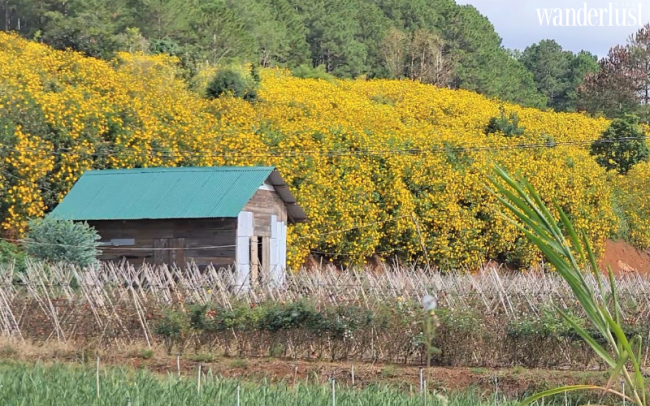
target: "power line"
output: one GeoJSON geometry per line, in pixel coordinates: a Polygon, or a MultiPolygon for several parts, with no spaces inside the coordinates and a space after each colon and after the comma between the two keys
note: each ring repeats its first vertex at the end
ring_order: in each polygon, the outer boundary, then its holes
{"type": "MultiPolygon", "coordinates": [[[[387,220],[370,223],[365,224],[358,226],[353,227],[348,229],[338,230],[331,232],[326,233],[318,234],[314,237],[322,237],[330,235],[338,234],[356,230],[358,229],[367,228],[372,226],[394,221],[404,218],[411,217],[404,214],[404,216],[395,217],[387,220]]],[[[299,240],[311,238],[314,236],[306,236],[295,238],[299,240]]],[[[319,242],[323,242],[322,238],[319,242]]]]}
{"type": "Polygon", "coordinates": [[[114,249],[136,251],[161,251],[194,250],[214,249],[231,248],[235,248],[236,245],[206,246],[192,247],[158,247],[160,248],[152,247],[150,248],[144,247],[114,246],[90,245],[76,245],[57,243],[40,242],[22,239],[16,240],[17,239],[0,238],[0,240],[30,245],[53,246],[57,246],[67,248],[94,248],[102,250],[109,249],[114,249]]]}
{"type": "Polygon", "coordinates": [[[90,155],[96,158],[106,157],[123,154],[132,156],[165,158],[175,157],[186,158],[290,158],[323,156],[328,157],[377,156],[404,155],[421,155],[429,153],[446,152],[468,152],[521,150],[532,149],[549,149],[564,146],[582,146],[591,145],[595,143],[610,144],[649,140],[650,136],[642,137],[626,137],[615,140],[600,140],[602,139],[550,142],[495,146],[477,145],[455,146],[435,146],[431,148],[376,149],[354,150],[296,151],[264,154],[256,153],[231,153],[215,154],[186,150],[173,151],[165,150],[151,150],[143,153],[130,150],[100,149],[102,153],[86,151],[79,151],[68,148],[60,148],[54,151],[50,151],[42,149],[24,149],[20,151],[9,145],[0,146],[1,149],[10,150],[14,152],[42,152],[52,155],[73,154],[90,155]]]}
{"type": "MultiPolygon", "coordinates": [[[[0,169],[0,174],[11,177],[18,180],[22,181],[24,179],[22,179],[18,176],[12,174],[4,170],[0,169]]],[[[53,190],[43,185],[38,185],[39,189],[43,189],[52,193],[58,193],[53,190]]]]}
{"type": "MultiPolygon", "coordinates": [[[[6,238],[0,238],[0,240],[10,241],[15,243],[50,246],[57,246],[71,248],[94,248],[103,250],[108,249],[130,250],[137,251],[160,251],[183,250],[196,250],[211,249],[236,248],[236,245],[207,246],[193,247],[165,248],[163,247],[157,248],[118,246],[75,245],[55,243],[40,242],[22,239],[19,240],[6,238]]],[[[409,217],[405,215],[382,221],[374,222],[361,225],[346,229],[308,236],[298,237],[297,240],[300,240],[310,238],[320,238],[319,243],[324,241],[323,237],[331,235],[343,233],[373,226],[409,217]]]]}

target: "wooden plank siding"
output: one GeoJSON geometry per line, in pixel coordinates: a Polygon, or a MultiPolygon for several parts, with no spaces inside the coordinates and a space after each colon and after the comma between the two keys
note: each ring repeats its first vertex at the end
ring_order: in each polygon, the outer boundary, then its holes
{"type": "MultiPolygon", "coordinates": [[[[233,266],[237,259],[237,247],[238,240],[236,218],[210,218],[206,219],[117,220],[92,221],[88,223],[96,229],[101,238],[99,242],[108,243],[114,239],[133,240],[134,245],[114,246],[102,246],[100,260],[119,262],[125,260],[136,266],[143,263],[184,265],[188,262],[195,262],[201,269],[210,264],[219,267],[233,266]],[[200,248],[227,246],[223,248],[200,248]]],[[[254,283],[269,281],[272,256],[271,258],[272,218],[276,218],[277,222],[287,222],[287,207],[274,190],[259,189],[241,211],[252,213],[252,234],[246,237],[247,241],[239,241],[243,249],[248,250],[250,271],[250,282],[254,283]]],[[[273,248],[278,250],[278,241],[273,241],[273,248]]],[[[274,252],[274,258],[279,256],[274,252]]]]}
{"type": "Polygon", "coordinates": [[[103,252],[99,259],[106,261],[122,261],[123,258],[135,265],[145,263],[174,263],[184,266],[186,261],[193,261],[202,268],[211,263],[215,266],[230,266],[234,264],[236,255],[236,239],[237,219],[223,218],[216,219],[192,219],[92,221],[88,223],[97,230],[102,242],[109,242],[113,239],[134,239],[134,245],[113,247],[105,246],[100,248],[103,252]],[[226,248],[215,248],[204,249],[200,247],[220,247],[231,246],[226,248]],[[149,250],[145,248],[163,248],[163,250],[149,250]],[[176,250],[167,250],[167,248],[176,248],[176,250]]]}
{"type": "Polygon", "coordinates": [[[272,224],[272,218],[275,217],[277,221],[287,221],[287,209],[285,204],[277,193],[273,190],[259,189],[243,209],[243,211],[253,212],[253,236],[251,239],[251,282],[254,286],[258,283],[268,283],[271,279],[271,244],[271,240],[273,236],[272,224]]]}
{"type": "Polygon", "coordinates": [[[247,204],[243,210],[253,212],[254,216],[254,235],[260,237],[271,237],[271,216],[276,215],[279,221],[287,222],[287,211],[286,206],[279,196],[275,191],[265,190],[259,189],[247,204]]]}

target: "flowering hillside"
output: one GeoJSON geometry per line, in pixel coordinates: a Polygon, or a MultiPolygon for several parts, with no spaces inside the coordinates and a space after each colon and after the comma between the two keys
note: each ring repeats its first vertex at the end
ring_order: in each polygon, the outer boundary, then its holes
{"type": "Polygon", "coordinates": [[[575,114],[544,112],[501,103],[470,92],[446,90],[409,81],[331,81],[298,79],[281,70],[263,70],[259,101],[253,104],[230,96],[211,101],[186,88],[171,57],[121,54],[111,63],[56,50],[6,34],[0,34],[0,221],[3,234],[17,237],[25,231],[27,218],[43,215],[63,197],[86,168],[207,165],[277,165],[311,219],[310,223],[297,226],[290,231],[290,263],[299,265],[311,249],[350,264],[377,253],[385,257],[395,254],[407,258],[421,255],[425,246],[430,262],[446,268],[476,267],[488,258],[534,263],[538,253],[494,211],[492,198],[484,183],[493,161],[528,177],[546,199],[555,199],[598,246],[618,227],[606,172],[588,154],[588,145],[607,127],[608,121],[575,114]],[[522,136],[507,136],[500,132],[487,135],[485,130],[492,117],[498,117],[502,106],[506,114],[517,113],[524,131],[522,136]]]}

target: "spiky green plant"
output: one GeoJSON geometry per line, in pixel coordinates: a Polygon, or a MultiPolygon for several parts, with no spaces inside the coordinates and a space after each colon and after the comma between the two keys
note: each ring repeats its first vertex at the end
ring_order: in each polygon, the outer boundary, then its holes
{"type": "Polygon", "coordinates": [[[493,192],[506,210],[503,215],[523,232],[529,240],[535,244],[567,283],[583,309],[590,323],[606,339],[606,345],[602,345],[580,325],[559,308],[559,313],[610,368],[610,376],[608,384],[604,387],[588,385],[567,386],[538,393],[524,400],[520,406],[528,405],[540,399],[564,392],[586,390],[596,390],[619,396],[636,405],[646,406],[645,384],[640,362],[641,356],[642,337],[637,336],[629,340],[622,327],[620,310],[614,278],[610,267],[609,272],[609,295],[606,294],[595,256],[584,231],[579,236],[568,217],[555,202],[555,208],[559,214],[560,222],[556,221],[534,187],[523,178],[514,179],[503,169],[495,165],[496,177],[489,178],[494,187],[493,192]],[[595,277],[597,287],[590,285],[585,278],[581,264],[588,264],[595,277]],[[620,376],[624,379],[626,387],[630,391],[627,395],[612,389],[612,385],[620,376]]]}

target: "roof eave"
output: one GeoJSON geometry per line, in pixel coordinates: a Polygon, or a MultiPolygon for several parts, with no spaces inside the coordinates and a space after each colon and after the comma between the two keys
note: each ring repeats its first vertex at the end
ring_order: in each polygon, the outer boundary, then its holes
{"type": "Polygon", "coordinates": [[[307,213],[299,206],[295,197],[290,191],[288,186],[280,174],[278,170],[274,168],[270,174],[268,179],[275,190],[286,205],[289,219],[292,223],[304,223],[308,222],[307,213]]]}

